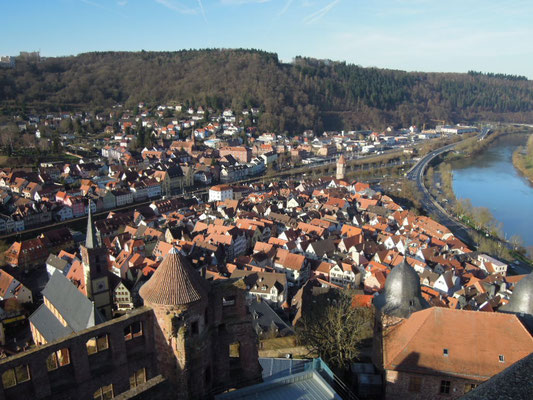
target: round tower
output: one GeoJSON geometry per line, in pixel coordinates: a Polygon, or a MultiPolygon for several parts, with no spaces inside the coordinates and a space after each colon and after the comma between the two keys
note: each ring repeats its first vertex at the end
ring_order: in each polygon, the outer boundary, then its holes
{"type": "Polygon", "coordinates": [[[501,307],[500,310],[505,312],[529,315],[533,315],[533,273],[530,273],[525,277],[518,282],[511,296],[509,303],[501,307]]]}
{"type": "Polygon", "coordinates": [[[373,341],[373,353],[372,357],[375,365],[382,369],[383,361],[383,340],[389,327],[394,326],[410,316],[414,312],[430,307],[426,300],[421,295],[420,279],[417,273],[406,261],[405,256],[404,259],[398,266],[394,267],[386,279],[384,292],[374,298],[373,303],[376,308],[373,341]]]}
{"type": "Polygon", "coordinates": [[[340,180],[344,180],[345,178],[346,164],[346,160],[344,156],[345,155],[341,155],[337,161],[336,166],[336,179],[340,180]]]}
{"type": "Polygon", "coordinates": [[[429,303],[421,296],[420,278],[414,269],[408,264],[405,259],[398,266],[394,267],[386,279],[384,292],[375,298],[374,303],[379,310],[384,314],[389,316],[403,318],[408,318],[412,313],[429,307],[429,303]]]}
{"type": "Polygon", "coordinates": [[[212,374],[210,362],[211,358],[211,345],[208,330],[208,300],[209,284],[192,267],[184,256],[180,254],[176,248],[172,248],[149,280],[143,285],[139,291],[145,305],[152,308],[155,314],[154,329],[154,336],[159,370],[179,391],[177,398],[202,398],[206,396],[210,389],[205,377],[212,374]]]}

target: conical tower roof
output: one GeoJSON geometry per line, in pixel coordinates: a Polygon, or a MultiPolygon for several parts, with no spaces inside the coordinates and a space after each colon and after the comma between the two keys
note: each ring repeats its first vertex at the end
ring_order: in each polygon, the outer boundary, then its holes
{"type": "Polygon", "coordinates": [[[197,301],[207,296],[208,288],[208,283],[192,267],[184,257],[178,252],[176,248],[172,248],[168,254],[149,280],[141,287],[139,293],[145,302],[166,305],[186,305],[197,301]]]}

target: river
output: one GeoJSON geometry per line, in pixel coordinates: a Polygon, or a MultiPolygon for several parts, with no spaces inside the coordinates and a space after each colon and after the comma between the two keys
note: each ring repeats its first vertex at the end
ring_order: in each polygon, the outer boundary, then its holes
{"type": "Polygon", "coordinates": [[[514,167],[512,163],[512,155],[518,146],[526,144],[527,135],[507,135],[497,139],[485,150],[474,157],[457,160],[451,163],[453,171],[453,186],[455,194],[458,199],[469,198],[475,207],[481,206],[489,208],[496,220],[503,224],[503,231],[507,239],[514,235],[519,235],[522,239],[525,246],[533,246],[533,187],[514,167]]]}

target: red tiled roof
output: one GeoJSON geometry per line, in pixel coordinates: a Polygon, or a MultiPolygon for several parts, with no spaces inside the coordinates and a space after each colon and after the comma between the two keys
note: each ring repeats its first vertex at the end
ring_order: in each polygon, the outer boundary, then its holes
{"type": "Polygon", "coordinates": [[[352,297],[352,307],[369,307],[369,309],[372,305],[373,295],[357,294],[352,297]]]}
{"type": "Polygon", "coordinates": [[[208,290],[208,284],[190,265],[188,261],[173,248],[153,274],[151,278],[141,287],[139,293],[145,302],[166,305],[183,305],[192,303],[206,297],[208,290]]]}
{"type": "Polygon", "coordinates": [[[471,379],[486,380],[533,351],[533,338],[515,315],[502,313],[491,313],[448,309],[448,308],[433,307],[412,314],[410,318],[391,329],[384,340],[384,368],[423,373],[436,372],[443,374],[471,379]],[[505,362],[499,362],[499,355],[505,356],[505,362]],[[447,349],[447,355],[443,356],[443,349],[447,349]]]}

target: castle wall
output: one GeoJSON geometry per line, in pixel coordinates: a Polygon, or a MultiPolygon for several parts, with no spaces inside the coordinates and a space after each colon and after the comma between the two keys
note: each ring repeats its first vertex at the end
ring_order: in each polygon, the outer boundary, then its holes
{"type": "Polygon", "coordinates": [[[157,358],[161,373],[176,386],[183,389],[181,398],[205,398],[228,389],[259,382],[261,378],[261,368],[258,361],[257,338],[252,328],[251,317],[247,309],[244,291],[229,281],[212,285],[208,298],[187,305],[175,306],[146,303],[149,307],[153,308],[157,322],[154,326],[154,335],[157,358]],[[230,357],[230,344],[238,343],[239,352],[238,357],[230,357]]]}
{"type": "Polygon", "coordinates": [[[173,394],[175,399],[192,399],[207,398],[231,388],[249,385],[261,381],[261,368],[258,361],[257,338],[247,309],[244,290],[236,285],[234,279],[218,283],[212,283],[209,297],[185,306],[169,306],[153,304],[133,311],[123,316],[66,337],[61,340],[43,345],[0,361],[0,376],[4,377],[0,392],[0,399],[93,399],[96,391],[111,385],[115,396],[130,390],[130,376],[144,369],[146,381],[161,373],[176,390],[173,394]],[[229,349],[232,343],[238,343],[238,354],[231,357],[229,349]],[[68,362],[58,363],[60,354],[68,354],[68,362]],[[49,370],[50,356],[56,368],[49,370]]]}
{"type": "Polygon", "coordinates": [[[140,308],[125,316],[69,336],[59,341],[53,342],[0,361],[0,374],[3,378],[0,390],[0,399],[75,399],[79,400],[92,399],[96,390],[107,385],[113,385],[113,391],[115,395],[130,389],[130,375],[144,368],[147,380],[158,374],[153,337],[153,312],[147,308],[140,308]],[[49,371],[47,367],[47,358],[53,353],[63,349],[68,349],[70,363],[49,371]],[[89,339],[107,334],[108,348],[89,355],[86,344],[89,339]],[[125,337],[125,329],[127,333],[132,326],[141,323],[142,333],[125,337]],[[29,373],[29,381],[25,372],[27,365],[29,373]]]}
{"type": "Polygon", "coordinates": [[[444,375],[432,375],[385,370],[386,399],[428,400],[451,399],[455,399],[459,398],[472,389],[472,385],[479,385],[481,381],[463,379],[444,375]],[[443,387],[443,381],[449,382],[449,387],[447,384],[448,393],[441,393],[441,387],[443,387]]]}

